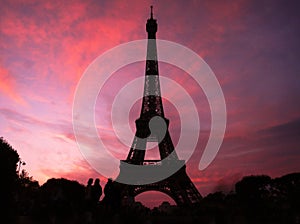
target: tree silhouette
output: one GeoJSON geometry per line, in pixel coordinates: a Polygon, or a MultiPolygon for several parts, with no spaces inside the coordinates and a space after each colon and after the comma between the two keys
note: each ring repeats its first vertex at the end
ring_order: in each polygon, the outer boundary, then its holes
{"type": "Polygon", "coordinates": [[[288,216],[292,217],[296,217],[300,218],[300,214],[299,210],[300,204],[300,173],[292,173],[283,176],[279,178],[274,179],[273,184],[272,193],[272,197],[274,198],[273,202],[277,205],[278,209],[288,214],[288,216]]]}
{"type": "Polygon", "coordinates": [[[14,198],[14,194],[16,190],[18,177],[17,170],[17,165],[20,160],[20,158],[16,150],[14,150],[10,144],[5,140],[1,136],[0,139],[0,170],[1,182],[0,201],[0,205],[2,216],[3,217],[9,218],[13,216],[15,204],[14,198]]]}
{"type": "Polygon", "coordinates": [[[16,195],[17,203],[17,208],[19,215],[33,215],[34,210],[38,201],[39,193],[39,183],[32,178],[34,177],[30,177],[28,173],[23,169],[19,175],[18,180],[16,195]]]}
{"type": "Polygon", "coordinates": [[[255,204],[259,201],[268,196],[268,187],[271,183],[271,179],[269,176],[263,175],[260,175],[256,176],[247,176],[245,177],[240,181],[235,184],[236,192],[242,201],[251,204],[255,203],[255,204]]]}
{"type": "Polygon", "coordinates": [[[64,223],[64,219],[78,219],[77,215],[79,215],[78,212],[82,210],[83,203],[84,197],[84,186],[80,184],[76,181],[73,181],[62,178],[58,179],[52,178],[42,185],[40,189],[41,199],[41,204],[45,205],[40,212],[40,215],[46,216],[49,219],[55,219],[64,223]]]}
{"type": "Polygon", "coordinates": [[[271,184],[271,177],[264,175],[259,175],[255,176],[251,176],[246,176],[240,181],[236,183],[235,187],[238,199],[239,199],[239,205],[241,206],[243,213],[248,221],[252,223],[259,223],[262,221],[262,217],[268,217],[270,205],[269,207],[269,188],[271,184]]]}

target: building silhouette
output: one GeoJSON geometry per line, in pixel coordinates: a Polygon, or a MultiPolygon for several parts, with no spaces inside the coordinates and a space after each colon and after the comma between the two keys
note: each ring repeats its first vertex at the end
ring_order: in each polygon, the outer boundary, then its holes
{"type": "Polygon", "coordinates": [[[120,162],[120,173],[116,180],[118,182],[125,183],[120,185],[121,195],[123,201],[134,199],[137,195],[146,191],[158,191],[166,194],[172,198],[178,206],[191,206],[199,203],[202,197],[186,173],[185,161],[178,158],[168,130],[169,120],[165,117],[163,107],[160,86],[158,65],[156,41],[157,23],[153,16],[152,5],[150,17],[147,21],[146,26],[146,30],[148,34],[147,54],[145,74],[144,92],[140,117],[135,121],[136,125],[136,131],[134,139],[128,155],[126,159],[120,162]],[[158,144],[160,160],[145,160],[145,151],[149,142],[154,142],[158,144]],[[156,176],[163,176],[165,173],[166,177],[162,179],[156,180],[156,176]]]}

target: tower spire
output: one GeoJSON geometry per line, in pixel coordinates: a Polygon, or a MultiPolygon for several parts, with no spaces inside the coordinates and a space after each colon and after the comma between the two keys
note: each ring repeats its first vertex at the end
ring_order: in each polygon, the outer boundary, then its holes
{"type": "Polygon", "coordinates": [[[157,22],[156,21],[153,17],[153,7],[151,4],[150,9],[151,9],[150,12],[150,17],[147,21],[146,28],[146,30],[148,34],[148,39],[156,39],[157,26],[157,22]]]}

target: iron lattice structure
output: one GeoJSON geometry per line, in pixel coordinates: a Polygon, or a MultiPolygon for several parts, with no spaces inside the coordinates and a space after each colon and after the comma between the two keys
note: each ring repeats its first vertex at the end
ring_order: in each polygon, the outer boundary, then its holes
{"type": "Polygon", "coordinates": [[[153,19],[152,6],[151,9],[151,17],[147,20],[146,29],[148,36],[147,57],[146,64],[145,77],[144,92],[140,117],[136,121],[136,133],[130,150],[126,160],[121,160],[120,173],[116,180],[121,179],[125,172],[128,176],[128,170],[126,170],[126,166],[122,166],[122,162],[133,165],[148,166],[160,166],[163,159],[167,159],[171,163],[182,163],[182,167],[173,174],[167,178],[158,182],[140,185],[136,185],[122,184],[122,196],[124,200],[129,197],[133,198],[139,194],[146,191],[157,191],[162,192],[168,195],[176,202],[178,206],[190,206],[199,203],[202,198],[200,194],[186,173],[186,167],[183,160],[179,160],[174,148],[168,129],[169,124],[169,120],[165,118],[164,113],[161,95],[160,86],[158,66],[156,41],[157,23],[155,19],[153,19]],[[160,155],[160,160],[145,160],[145,150],[148,142],[157,142],[160,155]],[[160,133],[160,129],[155,129],[150,132],[149,125],[150,120],[157,116],[164,120],[167,126],[165,133],[161,139],[162,133],[160,133]]]}

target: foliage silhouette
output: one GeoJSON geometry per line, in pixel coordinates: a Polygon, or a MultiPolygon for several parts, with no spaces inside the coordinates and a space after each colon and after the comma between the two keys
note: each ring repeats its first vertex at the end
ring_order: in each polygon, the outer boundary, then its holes
{"type": "Polygon", "coordinates": [[[1,210],[0,215],[4,218],[13,222],[12,217],[14,217],[15,210],[15,206],[16,208],[14,196],[17,186],[17,181],[18,177],[17,170],[17,165],[20,159],[20,158],[16,150],[14,150],[10,144],[1,137],[0,138],[0,173],[1,179],[0,202],[0,206],[1,210]]]}
{"type": "Polygon", "coordinates": [[[86,187],[76,181],[69,180],[62,178],[57,179],[51,178],[41,186],[24,170],[18,173],[18,165],[20,158],[18,154],[4,139],[0,137],[0,169],[2,188],[0,192],[1,216],[0,223],[17,223],[24,224],[53,223],[57,224],[64,223],[80,224],[91,223],[171,223],[211,223],[230,224],[267,223],[283,224],[288,223],[295,224],[300,222],[300,173],[292,173],[273,179],[267,175],[248,176],[244,177],[235,184],[235,190],[227,194],[221,191],[210,194],[203,198],[200,204],[188,208],[173,206],[165,202],[160,206],[150,210],[138,202],[120,204],[119,183],[109,180],[104,189],[104,199],[99,202],[102,191],[101,184],[97,186],[97,192],[94,196],[95,200],[89,210],[91,219],[86,219],[86,187]]]}

